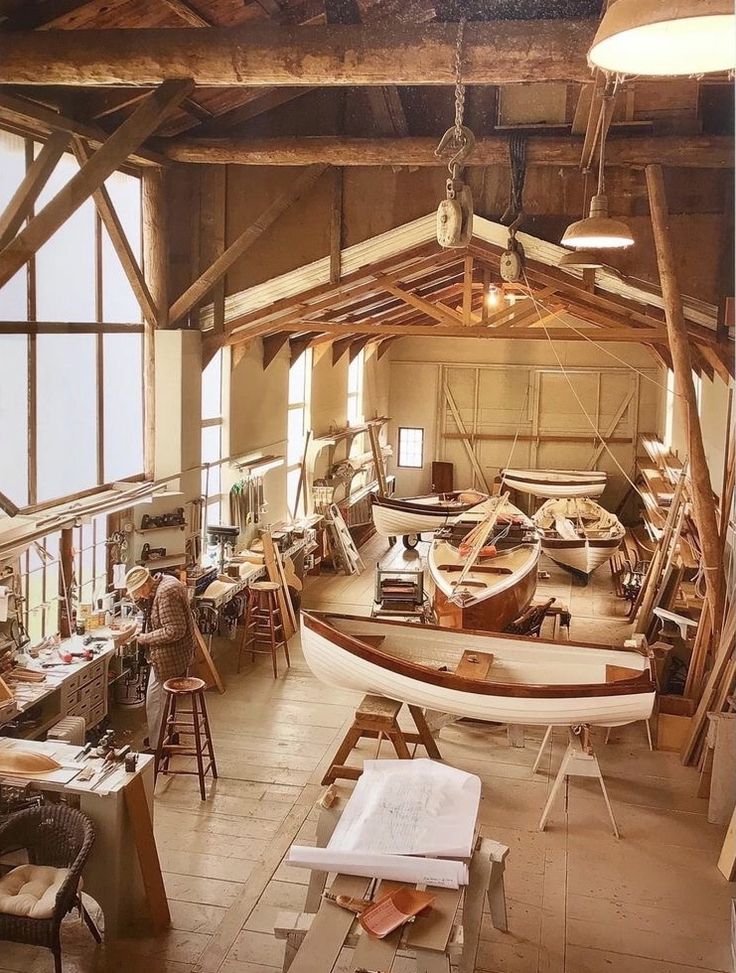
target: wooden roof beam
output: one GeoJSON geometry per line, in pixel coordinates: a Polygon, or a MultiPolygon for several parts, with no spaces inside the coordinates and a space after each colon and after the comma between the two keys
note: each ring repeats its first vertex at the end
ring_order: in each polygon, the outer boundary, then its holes
{"type": "MultiPolygon", "coordinates": [[[[438,139],[422,137],[387,138],[355,138],[340,136],[281,136],[256,138],[175,139],[161,148],[172,161],[191,163],[294,166],[321,163],[344,167],[359,166],[385,166],[442,167],[446,163],[434,155],[438,139]]],[[[655,160],[665,165],[689,168],[732,168],[734,164],[733,141],[729,136],[675,136],[618,137],[612,134],[606,145],[606,167],[628,167],[641,168],[655,160]]],[[[583,142],[578,136],[539,135],[527,138],[527,166],[578,168],[583,142]]],[[[479,139],[468,163],[469,167],[509,164],[507,136],[488,136],[479,139]]],[[[216,132],[216,119],[209,128],[216,132]]]]}
{"type": "Polygon", "coordinates": [[[289,340],[289,332],[282,333],[280,332],[264,336],[262,343],[263,347],[263,369],[266,370],[284,346],[289,340]]]}
{"type": "MultiPolygon", "coordinates": [[[[79,121],[33,101],[0,91],[0,122],[4,121],[22,130],[30,131],[42,140],[46,138],[55,131],[62,131],[79,137],[95,146],[100,146],[108,140],[110,134],[97,126],[79,121]]],[[[170,160],[158,153],[139,146],[130,153],[128,161],[137,165],[155,166],[167,166],[170,160]]],[[[44,89],[39,89],[39,96],[44,89]]],[[[151,96],[149,91],[145,97],[151,96]]]]}
{"type": "Polygon", "coordinates": [[[193,87],[190,81],[168,81],[155,90],[89,159],[69,181],[0,253],[0,287],[8,282],[14,275],[66,221],[104,182],[141,143],[170,111],[174,110],[193,87]]]}
{"type": "Polygon", "coordinates": [[[70,140],[69,133],[58,132],[53,134],[32,163],[20,185],[0,215],[0,251],[12,240],[25,221],[32,213],[34,205],[70,140]]]}
{"type": "MultiPolygon", "coordinates": [[[[86,30],[3,33],[0,37],[0,84],[61,84],[79,86],[160,84],[163,80],[192,76],[196,84],[208,86],[317,85],[453,85],[457,27],[454,23],[421,25],[325,25],[296,27],[263,25],[192,30],[187,28],[136,29],[134,45],[128,31],[86,30]]],[[[585,81],[590,77],[585,56],[597,26],[594,20],[476,22],[466,36],[463,61],[463,79],[466,84],[504,84],[545,81],[585,81]]]]}

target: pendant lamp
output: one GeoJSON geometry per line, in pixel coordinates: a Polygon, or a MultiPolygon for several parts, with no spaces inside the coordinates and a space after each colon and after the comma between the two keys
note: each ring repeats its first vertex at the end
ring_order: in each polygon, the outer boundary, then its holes
{"type": "Polygon", "coordinates": [[[730,70],[736,66],[736,19],[732,0],[613,0],[604,15],[589,54],[589,63],[605,71],[619,74],[652,76],[683,76],[730,70]]]}
{"type": "Polygon", "coordinates": [[[566,230],[561,241],[563,245],[579,250],[622,249],[633,245],[634,241],[630,228],[622,221],[610,217],[608,211],[608,201],[605,191],[605,146],[609,115],[612,110],[612,96],[607,93],[603,99],[600,122],[601,127],[598,181],[597,193],[591,198],[589,216],[573,223],[566,230]]]}
{"type": "Polygon", "coordinates": [[[603,262],[598,254],[591,250],[576,250],[563,255],[558,264],[559,268],[592,269],[602,268],[603,262]]]}

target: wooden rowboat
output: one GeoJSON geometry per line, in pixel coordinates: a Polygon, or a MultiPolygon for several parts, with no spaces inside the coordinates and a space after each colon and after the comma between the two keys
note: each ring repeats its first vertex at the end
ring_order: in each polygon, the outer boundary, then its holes
{"type": "Polygon", "coordinates": [[[550,499],[542,505],[533,518],[542,535],[542,551],[558,563],[588,575],[612,556],[622,544],[625,534],[625,529],[616,516],[603,508],[595,501],[589,498],[579,499],[550,499]]]}
{"type": "Polygon", "coordinates": [[[501,479],[504,486],[534,496],[543,498],[582,497],[596,497],[602,494],[606,485],[607,473],[598,471],[552,470],[545,469],[535,470],[503,469],[501,473],[501,479]]]}
{"type": "Polygon", "coordinates": [[[475,562],[469,566],[464,542],[479,525],[489,509],[498,502],[498,498],[492,498],[455,520],[452,526],[437,535],[429,551],[428,562],[434,612],[441,627],[500,632],[523,613],[530,603],[536,590],[538,562],[541,550],[538,534],[532,521],[507,500],[502,502],[494,524],[496,535],[506,535],[491,544],[492,556],[483,556],[484,548],[475,562]]]}
{"type": "Polygon", "coordinates": [[[448,493],[402,498],[372,495],[372,515],[377,534],[388,537],[418,535],[424,532],[433,532],[484,501],[488,496],[473,490],[467,490],[448,493]]]}
{"type": "Polygon", "coordinates": [[[655,687],[647,655],[603,645],[548,641],[478,633],[353,616],[301,612],[301,638],[305,659],[315,676],[329,685],[383,696],[462,717],[526,725],[570,725],[581,723],[610,726],[649,718],[655,700],[655,687]]]}

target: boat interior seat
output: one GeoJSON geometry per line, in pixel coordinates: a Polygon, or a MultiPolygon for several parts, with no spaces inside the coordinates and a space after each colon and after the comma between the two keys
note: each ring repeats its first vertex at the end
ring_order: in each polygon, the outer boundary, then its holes
{"type": "Polygon", "coordinates": [[[361,642],[375,648],[380,647],[387,637],[384,635],[360,634],[355,633],[352,637],[361,642]]]}
{"type": "Polygon", "coordinates": [[[455,675],[465,678],[484,681],[487,677],[494,660],[494,655],[490,653],[467,650],[465,650],[455,670],[455,675]]]}
{"type": "Polygon", "coordinates": [[[611,665],[606,665],[606,683],[609,683],[637,678],[641,675],[641,670],[621,666],[611,665]]]}

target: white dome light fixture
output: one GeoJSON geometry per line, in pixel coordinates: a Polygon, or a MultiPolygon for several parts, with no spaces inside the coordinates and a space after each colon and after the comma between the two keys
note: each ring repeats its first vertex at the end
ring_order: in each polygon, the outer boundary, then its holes
{"type": "Polygon", "coordinates": [[[730,70],[736,67],[736,17],[732,0],[613,0],[604,15],[589,53],[589,63],[609,73],[658,77],[697,75],[730,70]]]}

